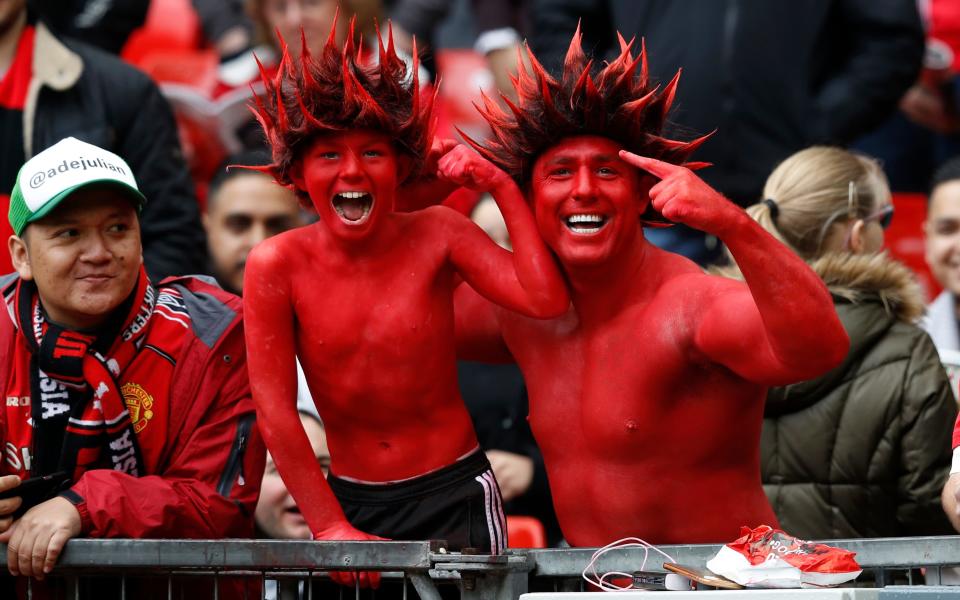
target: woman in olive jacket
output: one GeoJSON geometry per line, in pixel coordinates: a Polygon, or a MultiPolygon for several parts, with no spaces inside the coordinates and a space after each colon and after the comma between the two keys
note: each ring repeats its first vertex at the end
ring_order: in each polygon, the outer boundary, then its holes
{"type": "Polygon", "coordinates": [[[765,184],[765,201],[748,209],[751,216],[810,263],[831,290],[839,316],[851,339],[848,357],[840,366],[818,379],[769,390],[761,446],[762,477],[765,490],[785,532],[807,539],[824,539],[947,534],[953,531],[940,506],[940,492],[950,470],[952,426],[958,409],[938,354],[927,334],[915,325],[923,310],[923,298],[910,270],[881,252],[885,229],[893,215],[889,189],[879,166],[872,159],[837,148],[813,147],[793,155],[776,168],[765,184]]]}

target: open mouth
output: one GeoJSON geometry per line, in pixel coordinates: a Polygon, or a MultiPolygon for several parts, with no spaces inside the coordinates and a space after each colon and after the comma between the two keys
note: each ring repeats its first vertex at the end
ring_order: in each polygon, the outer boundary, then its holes
{"type": "Polygon", "coordinates": [[[372,209],[374,201],[373,196],[367,192],[359,191],[344,191],[334,195],[332,202],[333,207],[340,218],[345,222],[349,224],[361,224],[367,219],[372,209]]]}
{"type": "Polygon", "coordinates": [[[567,216],[563,219],[565,226],[572,232],[579,235],[588,235],[597,233],[605,226],[609,219],[606,215],[592,214],[575,214],[567,216]]]}

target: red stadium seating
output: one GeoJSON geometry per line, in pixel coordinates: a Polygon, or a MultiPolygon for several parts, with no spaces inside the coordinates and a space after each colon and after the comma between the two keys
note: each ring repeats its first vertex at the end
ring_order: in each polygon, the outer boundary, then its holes
{"type": "Polygon", "coordinates": [[[507,515],[506,519],[508,531],[508,548],[544,548],[547,546],[545,529],[541,522],[536,518],[528,516],[507,515]]]}
{"type": "Polygon", "coordinates": [[[191,50],[200,48],[202,37],[199,20],[190,0],[152,0],[144,26],[132,33],[122,52],[122,57],[132,64],[140,65],[145,56],[158,51],[191,50]]]}
{"type": "Polygon", "coordinates": [[[885,246],[892,256],[909,266],[917,275],[929,302],[942,290],[927,267],[924,257],[923,223],[926,217],[926,198],[925,194],[909,193],[893,193],[893,202],[895,209],[895,216],[885,236],[885,246]]]}

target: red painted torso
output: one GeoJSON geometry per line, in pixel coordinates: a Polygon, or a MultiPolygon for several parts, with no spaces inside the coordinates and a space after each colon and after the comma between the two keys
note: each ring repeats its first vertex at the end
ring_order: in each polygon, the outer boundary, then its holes
{"type": "Polygon", "coordinates": [[[498,312],[504,339],[525,374],[530,397],[530,423],[545,460],[558,517],[567,540],[574,546],[600,546],[626,536],[638,536],[652,543],[724,542],[735,538],[741,525],[777,524],[760,484],[759,435],[766,389],[745,381],[725,368],[693,355],[691,336],[702,308],[697,296],[698,283],[709,285],[709,276],[689,274],[663,285],[649,301],[623,302],[617,313],[583,321],[573,308],[566,316],[550,321],[534,321],[503,310],[498,312]]]}
{"type": "Polygon", "coordinates": [[[388,226],[395,229],[395,243],[376,252],[365,251],[363,257],[350,257],[333,247],[323,228],[315,226],[287,233],[277,241],[278,245],[312,249],[308,252],[284,252],[289,259],[283,276],[290,282],[296,323],[296,348],[313,397],[324,420],[335,474],[371,481],[386,481],[412,477],[450,464],[477,445],[471,422],[456,388],[455,353],[450,333],[453,327],[452,292],[453,271],[440,244],[425,229],[426,223],[419,213],[403,214],[388,214],[388,226]]]}

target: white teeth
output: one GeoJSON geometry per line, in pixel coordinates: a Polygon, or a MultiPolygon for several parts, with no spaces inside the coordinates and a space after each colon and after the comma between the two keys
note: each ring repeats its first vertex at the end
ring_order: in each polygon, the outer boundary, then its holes
{"type": "Polygon", "coordinates": [[[607,216],[596,214],[575,214],[569,216],[564,219],[566,225],[571,232],[578,234],[592,234],[601,230],[605,225],[607,221],[607,216]]]}
{"type": "Polygon", "coordinates": [[[368,192],[354,191],[345,191],[338,194],[344,198],[349,199],[358,199],[368,195],[368,192]]]}
{"type": "Polygon", "coordinates": [[[570,223],[601,223],[604,221],[604,217],[600,215],[592,214],[576,214],[568,217],[567,220],[570,223]]]}

